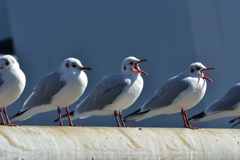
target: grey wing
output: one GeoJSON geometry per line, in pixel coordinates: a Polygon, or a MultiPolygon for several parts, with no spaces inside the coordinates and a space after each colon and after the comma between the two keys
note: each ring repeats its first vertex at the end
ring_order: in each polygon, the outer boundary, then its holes
{"type": "Polygon", "coordinates": [[[155,94],[152,98],[145,103],[141,108],[141,111],[143,111],[151,109],[155,109],[165,107],[173,103],[173,102],[180,94],[182,92],[188,88],[189,86],[189,84],[187,80],[178,78],[179,77],[174,77],[170,79],[155,93],[155,94]]]}
{"type": "Polygon", "coordinates": [[[90,93],[77,107],[74,112],[78,114],[85,112],[87,112],[97,110],[102,110],[106,105],[111,104],[122,92],[124,88],[124,87],[128,85],[128,82],[124,80],[123,76],[121,75],[111,75],[104,78],[97,84],[96,85],[90,93]]]}
{"type": "Polygon", "coordinates": [[[52,72],[44,77],[34,89],[34,91],[26,101],[24,104],[23,109],[24,110],[32,108],[36,106],[46,105],[50,104],[52,99],[55,94],[59,92],[66,84],[66,82],[60,80],[61,74],[57,72],[52,72]]]}
{"type": "Polygon", "coordinates": [[[240,102],[240,83],[238,84],[233,87],[220,99],[216,101],[206,108],[205,113],[207,114],[211,114],[217,112],[223,111],[234,110],[236,106],[236,104],[240,102]]]}

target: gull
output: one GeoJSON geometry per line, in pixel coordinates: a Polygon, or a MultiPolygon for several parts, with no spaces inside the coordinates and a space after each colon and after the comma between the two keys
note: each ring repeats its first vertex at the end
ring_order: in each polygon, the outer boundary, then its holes
{"type": "Polygon", "coordinates": [[[2,121],[0,125],[16,126],[19,124],[11,124],[8,117],[6,109],[7,105],[8,106],[14,102],[19,98],[23,91],[25,87],[26,82],[26,78],[24,73],[22,71],[19,66],[19,64],[13,56],[9,55],[5,55],[0,58],[0,108],[2,108],[6,118],[6,123],[4,122],[2,114],[0,109],[0,116],[2,121]]]}
{"type": "MultiPolygon", "coordinates": [[[[60,108],[65,107],[68,114],[68,106],[77,101],[84,91],[87,85],[88,81],[86,74],[82,71],[89,70],[93,70],[88,67],[84,67],[78,59],[74,58],[67,58],[62,62],[60,66],[57,70],[46,75],[38,84],[34,89],[32,93],[23,105],[23,106],[17,114],[10,118],[10,121],[22,121],[27,119],[39,113],[45,112],[53,110],[58,109],[58,113],[60,117],[60,108]]],[[[69,121],[69,125],[72,126],[70,119],[69,121]]],[[[61,127],[62,125],[61,121],[60,123],[61,127]]]]}
{"type": "MultiPolygon", "coordinates": [[[[75,110],[70,113],[72,119],[76,119],[78,118],[82,119],[94,115],[98,115],[102,116],[114,114],[118,127],[121,127],[117,116],[118,113],[123,127],[125,127],[122,117],[122,111],[132,105],[136,100],[139,96],[142,90],[143,86],[143,80],[140,73],[147,75],[147,73],[139,69],[138,64],[142,62],[147,61],[146,59],[140,60],[132,56],[131,56],[124,59],[122,63],[121,70],[121,74],[115,74],[109,75],[105,77],[99,82],[96,85],[87,97],[78,104],[75,110]]],[[[66,115],[61,118],[66,119],[66,115]]],[[[55,122],[59,120],[58,118],[55,122]]]]}
{"type": "MultiPolygon", "coordinates": [[[[240,115],[240,83],[237,84],[228,90],[228,92],[221,98],[208,106],[205,110],[198,114],[189,118],[190,123],[196,123],[213,120],[214,119],[226,117],[236,116],[240,115]]],[[[235,119],[231,121],[230,122],[238,121],[237,120],[239,119],[235,119]]]]}
{"type": "Polygon", "coordinates": [[[171,114],[176,113],[181,111],[184,123],[184,127],[187,128],[196,129],[200,127],[192,127],[189,122],[187,118],[186,110],[191,108],[197,104],[203,97],[205,93],[207,86],[206,80],[212,82],[211,79],[203,75],[203,71],[210,70],[214,68],[206,68],[203,64],[199,62],[195,62],[190,65],[185,72],[183,72],[169,79],[160,89],[155,92],[154,96],[145,103],[141,108],[125,117],[124,118],[125,122],[133,120],[140,121],[147,118],[162,114],[171,114]]]}

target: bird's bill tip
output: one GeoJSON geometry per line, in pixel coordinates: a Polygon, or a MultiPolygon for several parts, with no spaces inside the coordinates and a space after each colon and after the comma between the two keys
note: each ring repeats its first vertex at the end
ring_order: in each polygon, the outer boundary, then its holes
{"type": "Polygon", "coordinates": [[[203,71],[210,70],[215,70],[215,68],[204,68],[206,69],[202,69],[201,72],[202,78],[210,82],[213,82],[211,79],[205,76],[203,76],[203,71]]]}
{"type": "Polygon", "coordinates": [[[202,72],[208,70],[215,70],[215,68],[205,68],[207,69],[203,69],[202,72]]]}
{"type": "Polygon", "coordinates": [[[147,59],[143,59],[138,62],[140,63],[145,61],[149,61],[147,59]]]}
{"type": "Polygon", "coordinates": [[[205,76],[202,77],[202,78],[210,82],[212,82],[214,81],[209,78],[205,76]]]}
{"type": "Polygon", "coordinates": [[[81,67],[80,70],[93,70],[89,67],[81,67]]]}
{"type": "Polygon", "coordinates": [[[149,75],[145,72],[143,71],[142,71],[139,72],[147,76],[149,75]]]}
{"type": "Polygon", "coordinates": [[[145,72],[139,69],[138,64],[145,61],[149,61],[147,59],[143,59],[141,60],[140,60],[134,64],[134,69],[139,73],[141,73],[147,76],[149,75],[145,72]]]}

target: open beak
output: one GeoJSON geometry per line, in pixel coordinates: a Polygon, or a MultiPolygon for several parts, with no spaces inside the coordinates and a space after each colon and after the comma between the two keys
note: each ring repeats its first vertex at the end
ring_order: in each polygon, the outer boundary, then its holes
{"type": "Polygon", "coordinates": [[[91,68],[87,67],[81,67],[80,70],[93,70],[91,68]]]}
{"type": "Polygon", "coordinates": [[[148,60],[144,59],[142,60],[141,60],[135,63],[134,65],[134,69],[139,73],[145,74],[147,76],[149,75],[145,72],[140,70],[138,66],[138,64],[142,62],[146,61],[148,60]]]}
{"type": "Polygon", "coordinates": [[[203,71],[210,70],[216,70],[213,68],[207,68],[202,70],[201,69],[201,74],[202,78],[209,81],[210,82],[211,82],[213,81],[209,78],[205,76],[203,76],[203,71]]]}

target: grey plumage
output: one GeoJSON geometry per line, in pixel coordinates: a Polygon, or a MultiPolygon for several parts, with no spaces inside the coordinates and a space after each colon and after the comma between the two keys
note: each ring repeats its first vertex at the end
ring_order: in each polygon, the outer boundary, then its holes
{"type": "Polygon", "coordinates": [[[4,82],[2,79],[2,73],[0,73],[0,89],[3,84],[4,82]]]}
{"type": "Polygon", "coordinates": [[[206,108],[205,112],[207,115],[222,111],[234,110],[236,106],[235,105],[240,102],[240,83],[233,87],[220,99],[216,101],[208,107],[206,108]]]}
{"type": "Polygon", "coordinates": [[[79,113],[88,112],[96,110],[101,110],[107,105],[112,103],[120,94],[128,83],[126,80],[125,82],[122,75],[110,75],[105,77],[98,83],[96,85],[87,97],[78,105],[74,111],[75,113],[79,113]]]}
{"type": "Polygon", "coordinates": [[[189,83],[184,79],[180,80],[181,79],[177,79],[174,77],[170,79],[155,93],[155,94],[151,99],[144,104],[141,110],[146,111],[146,110],[165,107],[173,103],[175,99],[179,96],[179,94],[185,90],[189,87],[189,83]],[[178,85],[176,85],[176,81],[178,81],[178,85]]]}
{"type": "Polygon", "coordinates": [[[179,95],[179,94],[185,90],[189,87],[189,83],[184,79],[179,79],[175,78],[178,76],[175,76],[168,80],[160,89],[156,91],[153,97],[149,100],[137,111],[135,111],[134,115],[133,113],[123,118],[125,122],[133,120],[138,118],[142,116],[151,110],[158,109],[171,105],[174,101],[179,95]],[[179,85],[176,85],[177,84],[179,85]]]}
{"type": "Polygon", "coordinates": [[[199,62],[195,62],[190,65],[185,71],[171,78],[162,86],[160,88],[140,109],[132,113],[125,117],[124,118],[124,122],[134,120],[139,121],[159,115],[164,114],[171,114],[181,112],[183,119],[184,123],[184,127],[194,129],[198,128],[192,127],[188,121],[186,114],[186,110],[187,110],[195,106],[203,97],[206,91],[207,85],[206,80],[210,82],[213,81],[202,73],[207,70],[211,70],[215,68],[206,68],[203,64],[199,62]]]}
{"type": "Polygon", "coordinates": [[[189,117],[189,121],[192,123],[195,123],[212,120],[214,119],[226,117],[239,115],[239,111],[237,111],[239,107],[240,99],[240,82],[233,87],[221,98],[210,105],[203,111],[204,113],[204,115],[202,116],[198,116],[196,115],[190,118],[189,117]]]}
{"type": "Polygon", "coordinates": [[[88,67],[84,67],[78,59],[70,57],[64,60],[59,67],[55,71],[48,74],[42,78],[42,79],[34,89],[33,93],[29,97],[25,102],[19,112],[15,116],[11,117],[11,121],[22,121],[27,119],[39,113],[47,112],[58,108],[66,107],[70,105],[76,101],[82,94],[87,86],[88,80],[86,75],[83,71],[92,69],[88,67]]]}
{"type": "Polygon", "coordinates": [[[21,111],[22,111],[33,108],[33,107],[38,106],[50,104],[51,101],[54,95],[58,93],[61,88],[63,88],[66,83],[65,81],[61,81],[60,78],[61,74],[57,72],[52,72],[45,76],[34,89],[34,91],[24,105],[24,109],[23,107],[21,111]],[[40,95],[42,96],[39,96],[40,95]]]}

